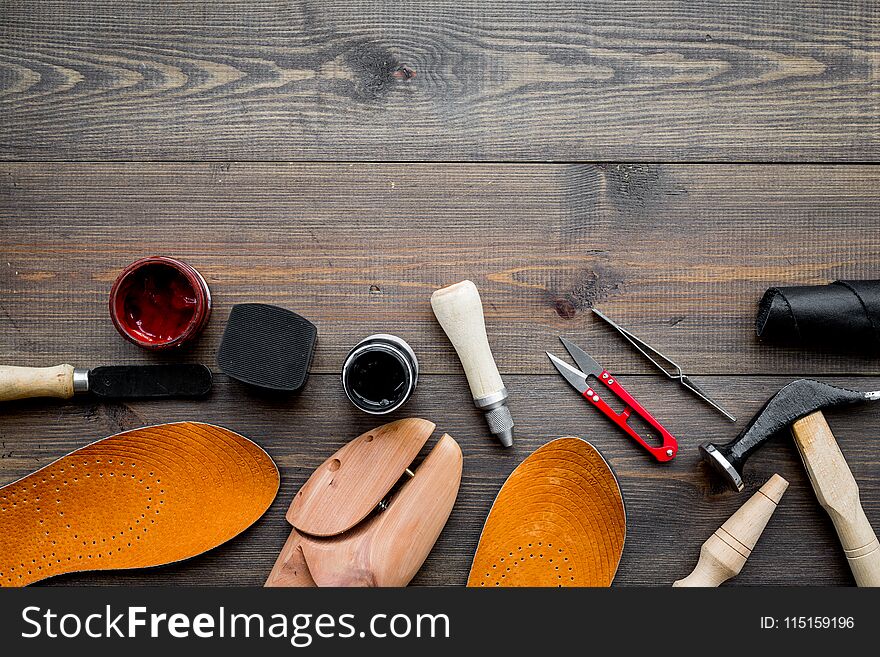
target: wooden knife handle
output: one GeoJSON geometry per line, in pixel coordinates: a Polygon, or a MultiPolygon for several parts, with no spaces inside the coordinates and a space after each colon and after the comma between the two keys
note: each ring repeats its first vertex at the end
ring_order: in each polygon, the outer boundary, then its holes
{"type": "Polygon", "coordinates": [[[431,303],[435,316],[457,352],[465,372],[474,399],[482,399],[500,392],[504,385],[489,346],[485,325],[483,308],[478,290],[472,281],[466,280],[459,283],[437,290],[432,294],[431,303]]]}
{"type": "Polygon", "coordinates": [[[36,367],[0,366],[0,401],[6,401],[37,397],[55,397],[65,399],[71,398],[74,393],[73,379],[74,367],[68,364],[63,364],[58,366],[37,368],[36,367]]]}
{"type": "Polygon", "coordinates": [[[862,508],[858,486],[821,411],[817,411],[799,420],[792,425],[793,436],[819,503],[830,515],[858,586],[880,586],[880,546],[876,535],[862,508]]]}

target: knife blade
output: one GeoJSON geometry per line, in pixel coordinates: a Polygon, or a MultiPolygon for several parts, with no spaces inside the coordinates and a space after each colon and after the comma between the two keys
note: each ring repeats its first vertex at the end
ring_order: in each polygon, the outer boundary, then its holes
{"type": "MultiPolygon", "coordinates": [[[[582,372],[586,375],[592,375],[598,378],[605,369],[588,354],[574,343],[560,335],[559,338],[582,372]]],[[[559,361],[563,364],[566,363],[559,361]]]]}
{"type": "Polygon", "coordinates": [[[208,394],[212,386],[212,374],[209,368],[200,364],[172,364],[137,366],[112,366],[98,367],[90,370],[63,364],[58,366],[38,368],[0,365],[0,401],[39,397],[53,397],[68,399],[77,394],[90,393],[102,398],[115,399],[198,398],[208,394]]]}
{"type": "Polygon", "coordinates": [[[563,377],[576,389],[582,394],[586,393],[589,387],[587,383],[587,375],[583,372],[569,365],[549,352],[545,352],[550,359],[552,363],[563,377]]]}

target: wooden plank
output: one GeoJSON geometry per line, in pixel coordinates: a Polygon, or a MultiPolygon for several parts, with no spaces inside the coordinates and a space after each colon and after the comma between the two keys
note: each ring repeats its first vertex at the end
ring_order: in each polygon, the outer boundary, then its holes
{"type": "Polygon", "coordinates": [[[362,0],[310,1],[242,0],[163,3],[45,0],[4,0],[0,28],[0,159],[30,159],[487,160],[820,161],[871,160],[880,155],[880,80],[877,76],[879,17],[874,0],[793,2],[674,0],[588,3],[556,0],[541,3],[474,0],[400,4],[362,0]]]}
{"type": "Polygon", "coordinates": [[[878,374],[878,360],[788,350],[758,344],[752,329],[757,302],[765,288],[773,284],[824,283],[840,278],[871,278],[880,275],[880,169],[868,166],[285,164],[0,164],[0,228],[3,246],[0,264],[0,361],[44,366],[66,361],[81,366],[142,361],[152,357],[117,336],[106,311],[108,291],[117,273],[134,258],[159,253],[181,257],[204,273],[214,293],[215,310],[206,332],[186,358],[212,364],[229,308],[240,301],[263,301],[289,307],[314,321],[320,330],[314,372],[337,373],[348,349],[370,332],[395,332],[411,342],[426,373],[459,373],[461,367],[430,311],[429,296],[433,289],[468,277],[482,290],[490,338],[502,373],[552,373],[543,351],[561,351],[556,335],[568,334],[610,369],[621,374],[653,372],[633,350],[588,311],[591,303],[682,363],[692,374],[878,374]]]}
{"type": "MultiPolygon", "coordinates": [[[[630,376],[623,382],[678,436],[682,448],[671,464],[658,465],[585,403],[559,377],[520,375],[507,377],[518,435],[514,447],[507,451],[494,444],[486,433],[482,416],[472,406],[463,376],[431,375],[422,378],[415,395],[405,408],[388,419],[421,415],[436,422],[439,428],[429,448],[444,430],[460,441],[464,455],[464,478],[459,497],[447,527],[414,584],[464,585],[483,522],[496,493],[508,474],[526,455],[548,440],[564,435],[576,435],[592,441],[614,467],[625,497],[629,527],[624,556],[616,582],[621,585],[666,585],[688,573],[696,561],[699,546],[773,471],[785,476],[792,484],[746,567],[732,585],[852,584],[851,578],[831,523],[817,505],[792,441],[783,437],[770,442],[752,457],[745,469],[746,492],[727,492],[699,462],[697,445],[707,440],[728,441],[739,430],[671,384],[654,376],[630,376]]],[[[225,425],[257,441],[274,457],[282,472],[282,489],[267,515],[241,537],[205,555],[170,567],[114,574],[86,574],[56,579],[51,584],[261,585],[289,532],[283,516],[292,498],[314,468],[347,441],[383,421],[358,412],[346,400],[335,375],[314,375],[300,396],[288,400],[263,398],[220,375],[213,395],[204,402],[173,401],[99,405],[86,398],[72,402],[34,401],[4,405],[0,420],[0,482],[7,483],[92,440],[143,424],[190,419],[225,425]]],[[[868,518],[880,529],[880,485],[875,438],[880,406],[866,406],[828,413],[829,422],[862,490],[862,500],[868,518]]],[[[745,422],[788,377],[712,377],[705,380],[745,422]]],[[[880,388],[880,377],[859,380],[860,388],[880,388]]],[[[829,383],[854,385],[851,378],[827,379],[829,383]]]]}

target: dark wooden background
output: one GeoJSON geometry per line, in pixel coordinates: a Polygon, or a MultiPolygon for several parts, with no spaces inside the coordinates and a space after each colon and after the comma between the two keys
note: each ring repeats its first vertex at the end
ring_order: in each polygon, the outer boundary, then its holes
{"type": "MultiPolygon", "coordinates": [[[[289,307],[316,322],[320,336],[310,381],[299,398],[263,399],[218,373],[214,393],[204,402],[97,404],[90,400],[17,402],[0,406],[0,484],[13,480],[90,441],[143,424],[189,419],[222,424],[259,442],[282,470],[282,491],[266,516],[242,536],[200,558],[150,571],[69,575],[49,584],[262,584],[289,530],[282,516],[296,490],[326,456],[377,421],[350,408],[337,376],[346,350],[371,331],[393,332],[410,341],[422,364],[417,395],[394,417],[426,416],[459,441],[465,454],[463,486],[450,521],[414,584],[463,585],[490,502],[509,472],[538,445],[564,434],[590,439],[614,465],[627,501],[628,537],[616,584],[666,585],[690,571],[702,541],[774,471],[792,484],[750,562],[733,584],[853,584],[830,522],[819,509],[790,440],[778,439],[750,460],[743,494],[725,491],[698,462],[698,443],[732,438],[770,394],[795,377],[811,376],[863,389],[880,389],[878,361],[759,345],[752,330],[757,300],[767,286],[880,275],[880,119],[880,10],[875,2],[526,2],[403,3],[347,1],[168,2],[0,0],[0,362],[23,365],[142,363],[162,360],[123,341],[111,326],[106,307],[109,288],[121,268],[138,257],[159,253],[182,258],[204,273],[215,297],[214,315],[204,335],[184,359],[212,364],[232,304],[257,300],[289,307]],[[467,277],[482,291],[490,340],[510,393],[518,440],[506,451],[490,441],[455,356],[429,309],[431,290],[467,277]],[[582,401],[551,369],[543,350],[561,352],[557,335],[569,335],[612,371],[680,438],[681,452],[672,464],[656,465],[582,401]],[[686,366],[702,385],[740,418],[735,426],[659,375],[588,311],[593,304],[686,366]]],[[[880,527],[879,406],[828,415],[861,488],[867,516],[880,527]]]]}

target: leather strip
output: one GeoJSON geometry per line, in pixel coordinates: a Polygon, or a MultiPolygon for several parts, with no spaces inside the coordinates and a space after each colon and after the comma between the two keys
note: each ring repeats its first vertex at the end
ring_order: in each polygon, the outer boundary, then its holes
{"type": "Polygon", "coordinates": [[[833,351],[853,351],[874,355],[880,354],[880,280],[838,281],[827,285],[812,286],[772,287],[767,290],[760,301],[756,324],[757,336],[763,340],[783,345],[815,348],[833,351]]]}

